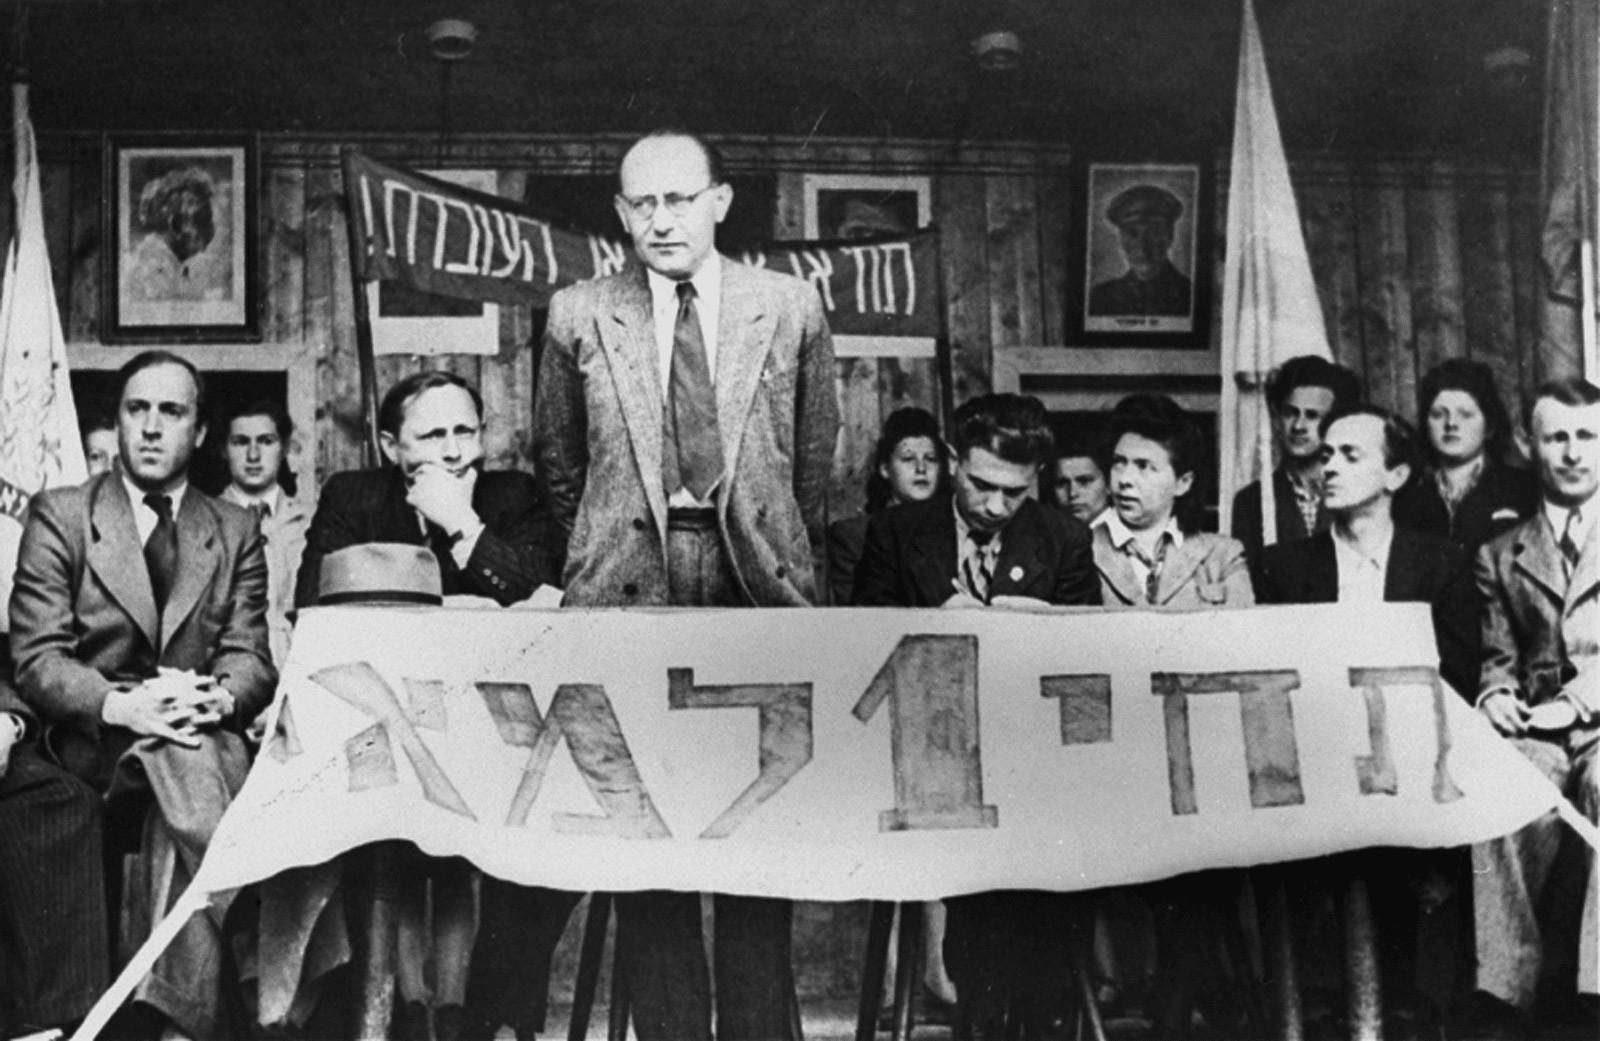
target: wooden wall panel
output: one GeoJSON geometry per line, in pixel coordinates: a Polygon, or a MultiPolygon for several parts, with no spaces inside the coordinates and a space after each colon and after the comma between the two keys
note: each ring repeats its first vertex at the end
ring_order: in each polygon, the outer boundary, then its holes
{"type": "Polygon", "coordinates": [[[1517,340],[1511,246],[1509,201],[1502,190],[1466,192],[1461,204],[1466,328],[1470,356],[1491,366],[1504,398],[1513,398],[1521,383],[1521,366],[1517,340]]]}
{"type": "Polygon", "coordinates": [[[1377,169],[1378,177],[1354,187],[1359,243],[1358,273],[1361,291],[1362,333],[1368,398],[1376,403],[1410,417],[1414,411],[1416,373],[1411,308],[1405,198],[1398,167],[1386,163],[1377,169]]]}
{"type": "Polygon", "coordinates": [[[836,448],[834,470],[829,490],[827,511],[829,522],[861,513],[865,499],[865,484],[870,465],[869,461],[881,424],[878,384],[878,361],[869,359],[839,359],[838,364],[841,429],[836,448]]]}
{"type": "Polygon", "coordinates": [[[1365,369],[1363,345],[1356,214],[1348,170],[1342,168],[1299,179],[1297,197],[1308,253],[1323,310],[1329,345],[1336,360],[1364,377],[1365,369]]]}
{"type": "Polygon", "coordinates": [[[1405,194],[1408,256],[1410,261],[1412,319],[1415,341],[1417,372],[1425,373],[1443,359],[1466,355],[1466,328],[1463,312],[1463,278],[1457,207],[1458,174],[1454,163],[1439,159],[1420,170],[1409,183],[1405,194]]]}
{"type": "Polygon", "coordinates": [[[100,201],[102,174],[99,165],[79,163],[72,167],[72,199],[70,252],[68,258],[70,282],[66,287],[56,286],[59,298],[64,287],[68,305],[60,314],[64,334],[68,342],[92,342],[100,339],[99,326],[102,252],[101,247],[102,231],[100,201]]]}
{"type": "Polygon", "coordinates": [[[1040,296],[1040,267],[1036,178],[1011,175],[990,175],[985,186],[985,217],[987,233],[987,266],[990,302],[990,347],[1023,346],[1044,343],[1043,308],[1040,296]]]}
{"type": "Polygon", "coordinates": [[[1069,243],[1073,242],[1072,213],[1072,181],[1067,171],[1043,171],[1038,178],[1037,236],[1038,240],[1040,290],[1042,310],[1042,344],[1062,344],[1066,342],[1065,298],[1069,275],[1069,243]]]}
{"type": "Polygon", "coordinates": [[[72,285],[72,236],[73,218],[72,165],[63,163],[41,163],[41,191],[44,216],[45,237],[50,257],[52,278],[59,314],[64,317],[70,313],[72,285]]]}
{"type": "Polygon", "coordinates": [[[1540,255],[1539,251],[1541,223],[1537,195],[1528,184],[1523,190],[1510,190],[1510,220],[1513,287],[1516,312],[1516,338],[1520,361],[1519,386],[1514,393],[1507,387],[1507,405],[1514,417],[1521,416],[1523,401],[1532,394],[1544,377],[1538,345],[1540,341],[1540,312],[1542,296],[1540,255]]]}
{"type": "Polygon", "coordinates": [[[261,202],[264,269],[263,308],[263,333],[267,342],[301,342],[304,333],[306,244],[306,170],[299,165],[288,167],[273,166],[262,172],[264,198],[261,202]]]}
{"type": "Polygon", "coordinates": [[[945,174],[936,180],[934,194],[935,210],[941,226],[941,250],[948,335],[952,357],[953,394],[957,403],[986,392],[991,388],[991,325],[987,249],[988,235],[984,177],[973,174],[945,174]]]}

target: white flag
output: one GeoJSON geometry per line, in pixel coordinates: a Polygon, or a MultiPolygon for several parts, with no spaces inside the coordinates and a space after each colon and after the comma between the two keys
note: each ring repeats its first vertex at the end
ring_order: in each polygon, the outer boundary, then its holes
{"type": "MultiPolygon", "coordinates": [[[[1247,0],[1243,8],[1234,136],[1228,199],[1222,322],[1221,506],[1223,531],[1231,530],[1232,495],[1253,480],[1268,477],[1272,469],[1272,436],[1264,383],[1267,374],[1292,356],[1317,355],[1331,360],[1320,303],[1306,250],[1279,131],[1253,5],[1247,0]]],[[[1275,542],[1275,513],[1270,480],[1263,480],[1263,544],[1275,542]]]]}
{"type": "MultiPolygon", "coordinates": [[[[15,178],[16,226],[7,256],[3,294],[0,298],[0,604],[8,603],[25,508],[31,495],[45,488],[82,483],[87,475],[70,384],[64,337],[57,309],[45,240],[40,177],[31,123],[22,115],[18,168],[15,178]]],[[[0,629],[4,628],[5,611],[0,608],[0,629]]]]}

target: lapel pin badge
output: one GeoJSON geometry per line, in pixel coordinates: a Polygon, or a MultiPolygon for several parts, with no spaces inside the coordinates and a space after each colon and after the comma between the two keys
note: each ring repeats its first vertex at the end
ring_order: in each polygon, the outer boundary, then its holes
{"type": "Polygon", "coordinates": [[[1009,579],[1014,582],[1020,581],[1023,576],[1023,568],[1019,565],[1014,565],[1009,572],[1009,579]]]}

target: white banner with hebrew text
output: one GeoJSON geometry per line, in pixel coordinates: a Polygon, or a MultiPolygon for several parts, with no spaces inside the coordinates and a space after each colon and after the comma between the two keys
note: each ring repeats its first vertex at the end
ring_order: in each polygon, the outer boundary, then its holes
{"type": "Polygon", "coordinates": [[[379,839],[410,839],[430,853],[462,855],[501,878],[577,890],[686,889],[821,899],[924,899],[990,888],[1082,889],[1149,880],[1194,870],[1297,859],[1372,845],[1457,846],[1508,833],[1553,807],[1556,791],[1438,677],[1426,605],[1322,606],[1186,614],[826,609],[624,611],[329,608],[302,613],[271,734],[250,778],[216,835],[196,886],[209,890],[239,885],[379,839]]]}

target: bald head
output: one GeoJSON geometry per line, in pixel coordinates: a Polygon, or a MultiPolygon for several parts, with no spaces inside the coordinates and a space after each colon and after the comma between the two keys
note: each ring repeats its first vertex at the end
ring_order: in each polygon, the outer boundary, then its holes
{"type": "Polygon", "coordinates": [[[643,137],[627,150],[619,166],[617,212],[634,245],[638,258],[649,268],[666,277],[678,280],[692,278],[715,249],[715,228],[725,217],[733,197],[732,188],[721,181],[720,161],[712,147],[694,135],[666,132],[643,137]]]}

